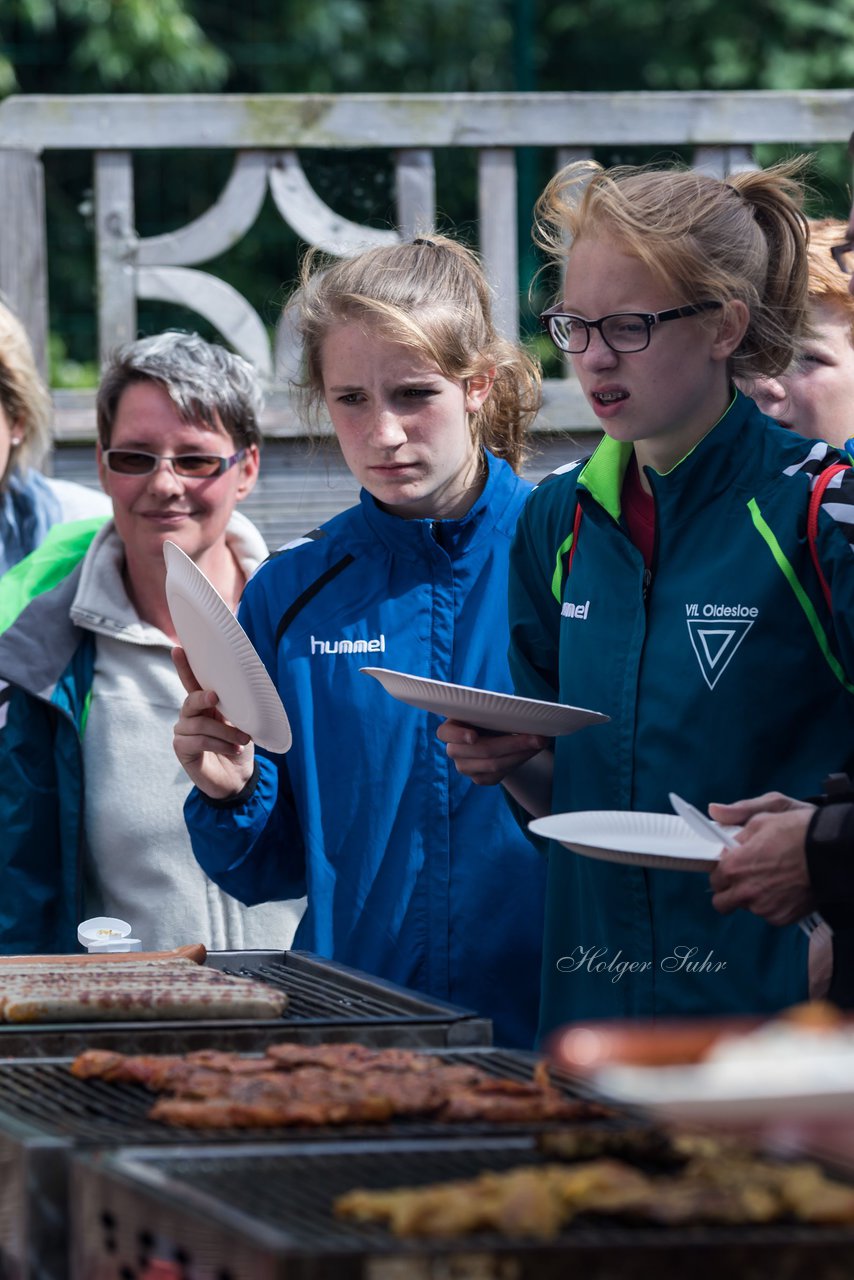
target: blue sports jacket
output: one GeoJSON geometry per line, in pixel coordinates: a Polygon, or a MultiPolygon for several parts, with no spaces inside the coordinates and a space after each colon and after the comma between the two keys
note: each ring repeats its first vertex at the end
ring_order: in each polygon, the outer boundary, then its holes
{"type": "Polygon", "coordinates": [[[214,805],[194,789],[184,809],[196,857],[212,880],[246,904],[308,894],[308,903],[294,945],[492,1016],[497,1042],[530,1047],[536,1026],[546,866],[516,825],[499,788],[478,788],[459,775],[435,734],[441,718],[394,700],[361,666],[387,667],[425,677],[500,691],[511,691],[507,659],[507,570],[511,537],[530,488],[506,463],[488,455],[489,477],[482,496],[459,521],[404,520],[382,511],[370,496],[264,564],[246,588],[238,615],[281,693],[295,736],[288,755],[272,757],[258,750],[255,784],[238,805],[214,805]]]}

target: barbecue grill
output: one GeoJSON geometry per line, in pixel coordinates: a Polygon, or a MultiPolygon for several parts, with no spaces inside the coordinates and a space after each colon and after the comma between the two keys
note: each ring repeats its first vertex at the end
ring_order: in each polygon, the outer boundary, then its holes
{"type": "MultiPolygon", "coordinates": [[[[279,1147],[377,1142],[377,1127],[247,1130],[177,1129],[147,1118],[155,1096],[140,1086],[78,1079],[69,1073],[70,1059],[35,1059],[0,1062],[0,1280],[66,1280],[68,1165],[74,1150],[100,1148],[103,1152],[125,1147],[176,1147],[202,1154],[213,1142],[222,1149],[246,1149],[247,1139],[255,1150],[279,1147]]],[[[443,1062],[472,1065],[500,1078],[530,1080],[536,1056],[475,1046],[466,1050],[436,1050],[443,1062]]],[[[401,1119],[382,1126],[383,1140],[394,1146],[444,1137],[449,1140],[494,1134],[496,1127],[481,1123],[439,1125],[422,1119],[401,1119]]],[[[502,1125],[501,1133],[527,1142],[539,1126],[502,1125]]],[[[579,1096],[579,1090],[569,1077],[553,1072],[552,1080],[570,1096],[579,1096]]],[[[102,1279],[94,1268],[85,1280],[102,1279]]],[[[198,1280],[194,1272],[188,1272],[185,1280],[198,1280]]]]}
{"type": "Polygon", "coordinates": [[[335,1220],[331,1208],[334,1197],[354,1188],[386,1188],[469,1176],[541,1161],[528,1138],[408,1143],[382,1141],[263,1147],[154,1150],[130,1149],[105,1156],[80,1155],[74,1159],[72,1184],[73,1244],[71,1280],[128,1280],[159,1275],[199,1280],[467,1280],[564,1280],[572,1274],[592,1280],[648,1280],[648,1276],[719,1280],[722,1274],[791,1280],[850,1280],[854,1229],[790,1225],[664,1228],[580,1220],[547,1243],[482,1234],[455,1241],[400,1241],[380,1226],[335,1220]]]}
{"type": "Polygon", "coordinates": [[[73,1056],[89,1047],[132,1053],[181,1053],[212,1046],[233,1051],[251,1052],[284,1040],[306,1043],[355,1041],[372,1046],[413,1048],[492,1044],[492,1022],[474,1013],[311,954],[294,951],[210,951],[206,962],[228,973],[254,978],[286,992],[290,1001],[281,1019],[181,1020],[0,1025],[0,1058],[73,1056]]]}

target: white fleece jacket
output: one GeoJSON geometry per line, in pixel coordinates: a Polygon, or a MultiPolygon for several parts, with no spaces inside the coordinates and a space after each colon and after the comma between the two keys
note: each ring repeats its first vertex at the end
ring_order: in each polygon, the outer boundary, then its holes
{"type": "MultiPolygon", "coordinates": [[[[145,949],[164,949],[201,940],[210,949],[289,948],[305,904],[302,900],[246,907],[216,887],[205,875],[193,855],[183,818],[183,802],[191,786],[172,749],[172,730],[185,694],[170,657],[171,642],[159,629],[140,620],[123,586],[124,547],[111,520],[96,536],[85,558],[71,614],[74,623],[96,635],[96,658],[90,710],[83,739],[86,786],[85,813],[88,853],[85,869],[85,916],[108,915],[128,921],[145,949]]],[[[248,577],[267,555],[267,546],[252,523],[236,511],[228,524],[227,541],[248,577]]]]}

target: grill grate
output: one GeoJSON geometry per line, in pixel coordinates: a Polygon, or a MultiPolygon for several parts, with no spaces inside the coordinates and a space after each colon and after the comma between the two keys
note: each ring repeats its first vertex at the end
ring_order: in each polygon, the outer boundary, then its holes
{"type": "MultiPolygon", "coordinates": [[[[221,1205],[246,1216],[252,1227],[280,1233],[282,1250],[322,1254],[353,1252],[424,1252],[426,1241],[397,1239],[383,1225],[343,1221],[333,1215],[334,1198],[353,1189],[384,1189],[471,1178],[487,1170],[500,1171],[524,1164],[544,1164],[538,1152],[495,1143],[487,1145],[423,1145],[414,1150],[389,1147],[355,1151],[230,1154],[212,1153],[189,1156],[170,1154],[145,1156],[144,1164],[156,1168],[159,1188],[179,1208],[185,1187],[191,1188],[192,1202],[215,1218],[221,1205]]],[[[795,1223],[734,1226],[658,1226],[579,1218],[548,1244],[556,1248],[630,1250],[640,1247],[696,1248],[757,1243],[788,1246],[844,1243],[854,1246],[854,1230],[795,1223]]],[[[464,1237],[466,1250],[542,1248],[542,1241],[510,1240],[486,1232],[464,1237]]],[[[118,1157],[124,1171],[132,1173],[135,1163],[133,1151],[118,1157]]]]}
{"type": "Polygon", "coordinates": [[[282,1021],[336,1018],[335,1021],[363,1019],[399,1018],[401,1014],[400,1005],[375,993],[345,989],[340,980],[322,978],[315,973],[307,974],[288,968],[283,962],[269,962],[255,965],[222,965],[222,972],[233,976],[248,977],[263,981],[287,993],[290,1000],[282,1021]]]}
{"type": "Polygon", "coordinates": [[[195,1019],[125,1022],[82,1022],[0,1025],[0,1058],[58,1057],[76,1054],[85,1048],[98,1047],[128,1052],[183,1052],[216,1044],[219,1048],[248,1051],[258,1050],[277,1039],[310,1042],[358,1039],[364,1044],[433,1047],[491,1044],[491,1022],[472,1012],[383,981],[365,973],[301,952],[251,952],[209,952],[207,964],[233,976],[249,977],[268,984],[288,994],[288,1006],[280,1018],[215,1020],[195,1019]]]}
{"type": "MultiPolygon", "coordinates": [[[[472,1177],[485,1170],[501,1171],[523,1163],[542,1163],[536,1152],[509,1148],[484,1151],[442,1149],[401,1152],[394,1149],[360,1154],[264,1156],[250,1159],[221,1157],[205,1158],[157,1158],[157,1172],[178,1184],[192,1185],[195,1194],[209,1199],[212,1207],[223,1202],[262,1225],[285,1231],[293,1246],[319,1252],[394,1248],[399,1251],[401,1243],[379,1224],[363,1224],[337,1219],[333,1213],[334,1198],[353,1189],[384,1189],[399,1186],[421,1186],[430,1182],[472,1177]]],[[[488,1238],[483,1235],[470,1238],[474,1247],[488,1238]]],[[[423,1243],[409,1245],[423,1252],[423,1243]]]]}
{"type": "MultiPolygon", "coordinates": [[[[71,1140],[76,1144],[120,1146],[135,1145],[202,1145],[221,1141],[331,1140],[345,1134],[349,1137],[410,1139],[497,1131],[494,1123],[447,1124],[404,1118],[384,1125],[254,1129],[190,1129],[168,1126],[147,1118],[155,1096],[141,1086],[78,1079],[70,1074],[68,1061],[28,1060],[0,1064],[0,1112],[49,1130],[53,1135],[71,1140]]],[[[499,1050],[441,1052],[442,1062],[475,1066],[489,1075],[514,1080],[529,1080],[532,1072],[532,1058],[499,1050]]],[[[552,1072],[552,1080],[571,1097],[579,1096],[576,1086],[558,1072],[552,1072]]],[[[501,1134],[531,1133],[548,1125],[501,1125],[501,1134]]]]}

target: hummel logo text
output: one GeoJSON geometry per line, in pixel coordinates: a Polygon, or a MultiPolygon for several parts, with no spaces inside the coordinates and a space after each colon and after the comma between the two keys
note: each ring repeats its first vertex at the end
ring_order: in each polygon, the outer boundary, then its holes
{"type": "Polygon", "coordinates": [[[333,655],[337,654],[385,652],[385,637],[382,633],[378,638],[368,640],[360,639],[353,640],[347,639],[341,639],[333,641],[318,639],[311,635],[311,654],[333,655]]]}
{"type": "Polygon", "coordinates": [[[561,616],[570,618],[587,619],[589,610],[590,601],[588,600],[583,604],[575,604],[568,602],[563,602],[561,610],[561,616]]]}

